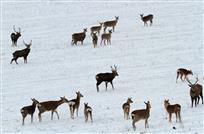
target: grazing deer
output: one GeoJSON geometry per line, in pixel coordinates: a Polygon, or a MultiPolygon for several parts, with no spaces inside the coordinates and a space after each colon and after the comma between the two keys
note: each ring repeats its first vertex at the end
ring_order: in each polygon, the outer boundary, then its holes
{"type": "Polygon", "coordinates": [[[98,23],[101,25],[97,26],[94,26],[90,28],[91,33],[91,37],[93,33],[96,32],[97,32],[99,36],[100,32],[100,31],[102,27],[103,23],[98,23]]]}
{"type": "Polygon", "coordinates": [[[146,102],[148,103],[144,102],[146,105],[146,109],[143,109],[135,110],[131,113],[132,119],[133,120],[132,123],[133,129],[136,130],[136,128],[135,123],[139,121],[140,120],[145,120],[145,128],[149,127],[148,124],[148,119],[150,115],[150,110],[151,106],[149,101],[146,102]]]}
{"type": "Polygon", "coordinates": [[[94,47],[94,49],[97,45],[98,38],[95,32],[93,33],[92,34],[92,40],[94,47]]]}
{"type": "Polygon", "coordinates": [[[23,119],[22,120],[22,125],[24,125],[24,121],[26,117],[28,114],[31,115],[31,124],[33,121],[33,115],[35,111],[36,105],[40,103],[35,99],[34,98],[30,100],[34,101],[33,102],[32,105],[27,106],[23,107],[20,111],[22,115],[23,119]]]}
{"type": "Polygon", "coordinates": [[[106,92],[107,90],[107,86],[108,82],[110,82],[112,86],[112,89],[114,89],[113,82],[113,78],[114,80],[115,76],[118,76],[117,69],[117,68],[114,64],[114,69],[111,65],[111,69],[112,73],[100,73],[95,76],[97,83],[96,82],[97,92],[99,92],[99,87],[98,86],[103,82],[105,82],[106,88],[106,92]]]}
{"type": "Polygon", "coordinates": [[[176,121],[177,123],[177,118],[179,118],[180,123],[181,121],[181,114],[180,116],[181,109],[181,105],[179,104],[170,105],[170,104],[169,100],[166,100],[165,98],[164,102],[164,106],[169,115],[169,121],[171,124],[172,120],[172,113],[175,113],[176,117],[176,121]]]}
{"type": "Polygon", "coordinates": [[[80,104],[80,98],[84,96],[78,91],[77,93],[76,91],[77,96],[76,99],[73,99],[68,102],[70,110],[72,120],[73,118],[74,120],[74,112],[76,108],[76,113],[78,118],[78,111],[80,104]]]}
{"type": "Polygon", "coordinates": [[[28,44],[23,41],[26,47],[26,48],[22,50],[18,50],[13,53],[13,58],[10,63],[11,65],[14,59],[15,63],[16,61],[16,64],[18,64],[17,61],[18,58],[23,57],[24,59],[24,63],[27,63],[27,57],[30,52],[30,47],[32,44],[32,39],[29,44],[28,44]]]}
{"type": "Polygon", "coordinates": [[[178,70],[177,68],[177,73],[176,82],[176,84],[179,77],[180,75],[180,78],[183,82],[187,77],[189,75],[193,75],[193,72],[190,70],[185,69],[183,68],[179,68],[178,70]],[[183,77],[184,75],[184,79],[183,77]]]}
{"type": "Polygon", "coordinates": [[[150,14],[146,16],[143,16],[143,14],[140,14],[141,18],[141,19],[144,23],[144,27],[146,24],[148,27],[147,21],[150,21],[150,27],[152,25],[153,21],[153,16],[154,15],[150,14]]]}
{"type": "Polygon", "coordinates": [[[193,85],[187,77],[186,79],[189,84],[190,89],[190,93],[192,105],[193,108],[194,99],[195,101],[195,107],[196,107],[198,103],[199,105],[200,96],[202,100],[202,105],[203,103],[203,98],[202,85],[198,84],[197,85],[198,79],[197,77],[196,80],[196,81],[193,85]]]}
{"type": "Polygon", "coordinates": [[[50,101],[40,102],[39,105],[37,105],[39,111],[38,116],[40,123],[42,120],[41,114],[45,112],[51,111],[51,120],[53,120],[53,115],[54,111],[57,115],[57,116],[59,120],[59,116],[57,110],[58,106],[64,103],[68,103],[68,100],[64,97],[60,97],[60,100],[56,101],[50,101]]]}
{"type": "Polygon", "coordinates": [[[107,27],[112,27],[114,33],[115,27],[119,19],[119,16],[115,16],[115,20],[109,21],[105,21],[103,24],[104,28],[104,32],[105,32],[107,27]]]}
{"type": "Polygon", "coordinates": [[[130,103],[134,103],[133,102],[131,98],[128,98],[126,104],[125,102],[122,106],[124,114],[124,118],[127,119],[129,119],[130,103]]]}
{"type": "Polygon", "coordinates": [[[104,42],[104,44],[107,45],[108,43],[111,44],[111,38],[112,30],[109,30],[109,33],[103,33],[101,36],[101,41],[100,46],[102,43],[103,40],[104,42]],[[107,44],[105,42],[106,40],[107,44]]]}
{"type": "Polygon", "coordinates": [[[84,110],[85,122],[89,121],[88,120],[89,115],[92,123],[93,122],[92,117],[92,109],[89,105],[88,107],[88,103],[84,103],[84,110]]]}
{"type": "Polygon", "coordinates": [[[19,27],[19,31],[17,31],[15,30],[15,26],[13,26],[13,28],[14,32],[10,34],[12,35],[9,37],[11,37],[12,45],[13,46],[17,46],[17,42],[18,38],[21,36],[21,29],[19,27]]]}
{"type": "Polygon", "coordinates": [[[76,33],[72,34],[72,40],[71,44],[74,45],[75,44],[76,46],[78,41],[81,42],[82,46],[83,44],[83,42],[86,36],[87,29],[86,27],[82,33],[76,33]]]}

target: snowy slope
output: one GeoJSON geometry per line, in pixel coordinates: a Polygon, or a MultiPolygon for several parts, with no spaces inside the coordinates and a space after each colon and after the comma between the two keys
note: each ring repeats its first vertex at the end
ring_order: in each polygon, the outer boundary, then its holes
{"type": "MultiPolygon", "coordinates": [[[[2,49],[1,53],[2,71],[2,115],[3,113],[2,125],[3,133],[29,133],[92,132],[104,133],[117,132],[125,133],[130,132],[134,132],[132,128],[131,120],[123,120],[122,104],[126,101],[127,97],[132,97],[134,102],[131,106],[131,111],[145,107],[144,101],[150,100],[152,106],[148,129],[144,130],[144,121],[137,122],[137,132],[149,132],[153,133],[164,132],[178,132],[203,133],[203,118],[204,112],[201,104],[196,108],[191,108],[191,104],[188,85],[179,81],[176,85],[176,69],[181,67],[192,69],[202,80],[203,74],[203,24],[203,8],[201,2],[90,2],[76,3],[70,2],[29,2],[23,3],[7,2],[3,2],[2,22],[2,49]],[[78,89],[84,96],[81,101],[81,106],[79,112],[79,116],[72,121],[67,103],[62,105],[57,109],[61,120],[58,120],[54,114],[54,120],[50,121],[50,112],[43,114],[43,121],[39,123],[37,117],[37,111],[34,116],[34,123],[30,124],[30,117],[26,117],[25,126],[21,125],[22,118],[19,110],[24,106],[32,104],[30,98],[35,98],[40,101],[53,100],[57,100],[61,96],[65,96],[69,99],[73,99],[78,89]],[[119,21],[116,27],[116,31],[112,35],[112,45],[106,46],[98,46],[94,49],[92,45],[89,28],[92,26],[104,21],[113,19],[116,16],[120,16],[119,21]],[[105,84],[100,84],[100,93],[96,93],[95,76],[97,73],[110,71],[110,65],[115,65],[119,67],[118,71],[119,75],[114,81],[115,90],[113,91],[109,85],[107,93],[105,90],[105,84]],[[163,105],[163,100],[168,97],[172,103],[179,103],[182,107],[182,124],[176,123],[173,115],[173,124],[168,123],[163,105]],[[18,59],[19,65],[10,64],[13,51],[24,48],[23,41],[29,42],[32,38],[33,43],[28,59],[28,64],[24,64],[22,59],[18,59]],[[86,26],[88,29],[87,37],[84,42],[84,46],[71,46],[71,37],[72,33],[82,31],[86,26]],[[13,25],[21,27],[23,36],[18,39],[18,47],[11,47],[10,35],[13,25]],[[93,123],[84,123],[83,106],[83,102],[88,102],[93,109],[93,123]],[[142,13],[147,14],[151,13],[154,14],[154,23],[152,27],[144,27],[139,15],[142,13]],[[177,129],[175,130],[171,129],[174,125],[177,129]]],[[[200,83],[204,82],[200,79],[200,83]]]]}

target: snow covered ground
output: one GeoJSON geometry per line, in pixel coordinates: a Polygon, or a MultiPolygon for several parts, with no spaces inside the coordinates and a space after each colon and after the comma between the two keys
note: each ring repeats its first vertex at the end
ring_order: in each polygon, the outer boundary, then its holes
{"type": "MultiPolygon", "coordinates": [[[[148,129],[144,129],[144,121],[141,121],[136,124],[137,128],[136,132],[163,133],[185,132],[192,133],[204,133],[203,124],[203,119],[204,111],[201,103],[195,108],[191,108],[191,103],[189,93],[189,88],[186,82],[180,82],[176,83],[176,69],[181,67],[194,70],[192,71],[199,76],[199,83],[203,83],[203,15],[203,2],[156,2],[156,0],[151,2],[144,1],[136,2],[24,2],[8,2],[4,1],[2,4],[2,48],[1,52],[2,76],[2,133],[65,133],[70,132],[77,133],[81,132],[94,133],[129,133],[134,132],[132,126],[132,121],[123,119],[122,104],[126,101],[128,97],[132,97],[134,102],[131,106],[131,111],[137,109],[146,108],[143,102],[149,100],[152,106],[148,129]],[[58,121],[54,113],[54,121],[50,120],[50,112],[44,113],[42,116],[43,121],[39,124],[37,116],[38,110],[34,113],[34,122],[30,124],[30,115],[26,118],[24,127],[21,124],[22,118],[20,112],[21,107],[32,104],[30,98],[35,98],[40,101],[53,100],[58,100],[60,96],[65,96],[69,99],[75,98],[75,91],[79,90],[84,96],[81,101],[81,105],[79,111],[79,118],[71,119],[67,103],[59,106],[58,111],[60,118],[58,121]],[[104,21],[114,19],[114,16],[119,16],[119,21],[112,36],[112,45],[106,46],[98,46],[93,48],[90,35],[90,27],[104,21]],[[118,65],[118,70],[119,76],[115,78],[114,83],[115,88],[114,92],[109,84],[107,93],[103,82],[100,86],[100,93],[96,92],[96,85],[95,74],[102,72],[110,72],[110,65],[118,65]],[[171,103],[179,103],[182,107],[182,124],[176,123],[174,115],[172,124],[170,124],[166,118],[166,113],[163,106],[163,100],[169,98],[171,103]],[[15,50],[24,49],[23,40],[28,42],[32,39],[33,43],[28,59],[28,63],[24,64],[22,59],[18,60],[19,65],[9,63],[15,50]],[[71,35],[76,32],[80,32],[87,26],[88,30],[87,36],[84,42],[84,46],[71,46],[71,35]],[[11,47],[10,35],[14,24],[17,27],[21,27],[22,35],[19,39],[17,47],[11,47]],[[83,102],[88,102],[93,109],[93,123],[89,122],[85,123],[83,113],[83,102]],[[140,17],[141,13],[154,15],[154,23],[152,27],[144,27],[140,17]],[[172,129],[173,125],[178,129],[172,129]]],[[[194,82],[194,75],[189,78],[194,82]]]]}

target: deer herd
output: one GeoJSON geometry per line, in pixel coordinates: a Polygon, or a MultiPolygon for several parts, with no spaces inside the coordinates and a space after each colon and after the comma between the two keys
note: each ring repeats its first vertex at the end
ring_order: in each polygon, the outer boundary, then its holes
{"type": "MultiPolygon", "coordinates": [[[[60,99],[55,101],[46,101],[40,102],[34,98],[32,98],[32,105],[23,107],[20,111],[22,115],[22,125],[24,125],[24,121],[27,115],[31,115],[31,124],[33,121],[33,115],[37,106],[39,112],[38,114],[38,118],[41,123],[42,119],[42,113],[51,111],[51,120],[53,120],[53,115],[55,112],[59,120],[59,115],[57,111],[58,106],[64,103],[67,103],[70,111],[70,117],[74,120],[74,114],[76,110],[76,116],[78,116],[78,112],[80,104],[80,101],[83,96],[78,90],[76,93],[76,98],[69,100],[64,97],[60,97],[60,99]]],[[[111,44],[111,34],[115,31],[115,27],[119,20],[119,16],[115,16],[115,20],[107,21],[101,23],[97,26],[90,27],[90,31],[94,48],[97,46],[98,39],[97,35],[101,35],[99,34],[103,26],[103,32],[104,32],[101,36],[101,40],[100,44],[104,43],[104,45],[111,44]],[[113,28],[108,30],[108,33],[105,32],[108,27],[113,28]]],[[[184,68],[179,68],[176,72],[177,76],[176,77],[176,84],[178,81],[179,76],[182,82],[187,81],[190,88],[191,107],[195,106],[195,107],[199,104],[200,96],[203,104],[203,98],[202,85],[198,83],[198,77],[196,77],[196,82],[193,83],[189,80],[188,75],[193,75],[193,72],[184,68]]],[[[145,128],[149,127],[148,124],[148,119],[150,116],[150,112],[151,106],[150,101],[144,102],[147,108],[143,109],[138,109],[131,112],[132,126],[135,131],[136,129],[136,122],[141,120],[145,120],[145,128]]],[[[96,88],[99,93],[99,85],[103,82],[105,82],[106,92],[107,88],[109,82],[114,90],[113,82],[114,78],[119,75],[117,66],[114,65],[113,68],[111,65],[111,72],[103,73],[99,73],[95,76],[96,82],[96,88]]],[[[181,104],[170,104],[169,99],[165,99],[163,103],[165,110],[169,116],[169,122],[172,122],[172,114],[175,113],[176,121],[182,122],[181,119],[181,104]]],[[[13,53],[13,58],[10,63],[14,61],[18,64],[17,61],[18,58],[23,57],[24,59],[24,63],[27,63],[27,57],[30,51],[30,47],[32,44],[32,39],[29,43],[23,42],[26,48],[22,50],[18,50],[13,53]]],[[[80,33],[76,33],[72,34],[72,38],[71,45],[77,45],[77,42],[81,42],[82,46],[85,38],[86,38],[87,28],[86,28],[80,33]]],[[[123,113],[126,120],[130,120],[130,104],[133,103],[132,99],[130,96],[122,106],[123,113]]],[[[92,108],[87,104],[89,103],[84,103],[84,112],[85,122],[87,122],[89,117],[92,123],[93,122],[92,115],[92,108]]],[[[20,36],[21,38],[21,30],[19,27],[19,31],[15,31],[15,26],[13,26],[14,33],[11,34],[12,46],[17,46],[17,41],[20,36]]],[[[147,22],[149,21],[151,27],[153,23],[153,15],[151,14],[144,16],[141,13],[141,19],[144,23],[144,27],[148,25],[147,22]]]]}

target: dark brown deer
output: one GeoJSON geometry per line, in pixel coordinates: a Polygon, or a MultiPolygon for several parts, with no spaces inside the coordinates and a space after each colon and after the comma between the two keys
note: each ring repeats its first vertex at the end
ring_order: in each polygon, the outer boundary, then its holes
{"type": "Polygon", "coordinates": [[[42,120],[41,114],[45,112],[51,111],[51,120],[53,120],[53,113],[55,112],[59,120],[59,116],[57,110],[58,106],[64,103],[68,103],[68,100],[64,97],[60,97],[60,100],[56,101],[50,101],[40,102],[37,106],[39,111],[38,116],[40,123],[42,120]]]}
{"type": "Polygon", "coordinates": [[[187,77],[186,79],[189,84],[190,90],[191,101],[192,105],[193,108],[193,104],[195,100],[195,107],[196,107],[198,103],[199,105],[200,96],[202,100],[202,105],[203,103],[203,98],[202,85],[198,84],[197,81],[198,83],[198,78],[196,78],[196,81],[193,85],[187,77]]]}
{"type": "Polygon", "coordinates": [[[21,109],[20,111],[22,115],[22,125],[24,125],[24,121],[26,117],[28,114],[31,115],[31,124],[33,121],[33,115],[35,111],[37,103],[38,105],[39,103],[36,99],[32,98],[31,100],[33,101],[32,105],[26,106],[22,108],[21,109]]]}
{"type": "Polygon", "coordinates": [[[105,32],[107,27],[112,27],[114,33],[115,29],[115,27],[119,19],[119,16],[115,16],[115,20],[109,21],[105,21],[103,24],[104,28],[104,32],[105,32]]]}
{"type": "Polygon", "coordinates": [[[146,24],[148,27],[147,21],[150,21],[150,27],[152,25],[153,21],[153,16],[154,15],[150,14],[146,16],[143,16],[143,14],[140,14],[141,18],[141,19],[144,23],[144,27],[146,24]]]}
{"type": "Polygon", "coordinates": [[[18,64],[17,61],[18,58],[23,57],[24,59],[24,63],[27,63],[27,56],[29,55],[30,51],[30,47],[32,44],[32,39],[29,44],[28,44],[23,41],[26,47],[26,48],[22,50],[18,50],[13,53],[13,58],[10,63],[11,65],[13,61],[17,62],[15,63],[18,64]]]}
{"type": "Polygon", "coordinates": [[[82,33],[76,33],[72,34],[72,43],[70,44],[74,45],[75,44],[76,46],[78,41],[81,42],[82,46],[83,44],[83,42],[86,36],[87,29],[86,27],[82,33]]]}
{"type": "Polygon", "coordinates": [[[131,98],[128,98],[126,104],[125,102],[122,106],[124,114],[124,118],[128,120],[129,118],[130,104],[130,103],[134,103],[133,102],[131,98]]]}
{"type": "Polygon", "coordinates": [[[91,37],[93,33],[96,32],[97,32],[99,36],[103,23],[98,23],[101,25],[97,26],[94,26],[90,28],[91,33],[91,37]]]}
{"type": "Polygon", "coordinates": [[[142,109],[136,110],[131,113],[132,119],[133,120],[132,123],[133,129],[136,130],[136,128],[135,123],[141,120],[145,120],[145,128],[149,127],[148,124],[148,119],[150,116],[150,110],[151,106],[149,101],[146,102],[148,103],[144,102],[146,105],[146,109],[142,109]]]}
{"type": "Polygon", "coordinates": [[[193,72],[190,70],[185,69],[183,68],[179,68],[178,70],[177,68],[177,73],[176,82],[176,84],[179,77],[180,75],[180,79],[183,81],[186,80],[187,76],[189,75],[193,75],[193,72]],[[183,76],[184,76],[184,77],[183,78],[183,76]]]}
{"type": "Polygon", "coordinates": [[[19,31],[17,31],[15,30],[15,26],[13,26],[13,28],[14,32],[10,34],[12,35],[9,37],[11,37],[12,45],[13,46],[17,46],[17,42],[18,38],[21,36],[21,29],[19,27],[19,31]]]}
{"type": "Polygon", "coordinates": [[[77,93],[76,91],[77,96],[76,99],[73,99],[68,102],[70,110],[71,118],[74,119],[74,114],[76,108],[76,113],[78,118],[78,111],[80,104],[80,98],[84,96],[78,91],[77,93]]]}
{"type": "Polygon", "coordinates": [[[111,38],[112,30],[109,30],[109,33],[103,33],[101,36],[101,41],[100,46],[104,40],[104,45],[108,45],[108,43],[111,44],[111,38]],[[107,44],[105,42],[106,40],[107,44]]]}
{"type": "Polygon", "coordinates": [[[89,121],[88,120],[89,115],[92,123],[93,122],[92,117],[92,109],[89,105],[88,107],[88,103],[84,103],[84,110],[85,122],[89,121]]]}
{"type": "Polygon", "coordinates": [[[94,47],[94,49],[97,45],[98,38],[95,32],[93,33],[92,34],[92,40],[94,47]]]}
{"type": "Polygon", "coordinates": [[[105,82],[106,88],[106,92],[107,90],[107,86],[109,81],[110,82],[112,86],[112,89],[114,89],[113,82],[113,80],[117,75],[118,77],[117,68],[114,64],[114,69],[111,65],[111,69],[112,73],[100,73],[95,76],[97,83],[96,82],[97,92],[99,92],[99,87],[98,86],[103,82],[105,82]]]}
{"type": "Polygon", "coordinates": [[[181,105],[179,104],[170,105],[170,104],[169,100],[166,100],[165,98],[164,102],[164,106],[169,115],[169,121],[171,124],[172,120],[172,114],[175,113],[176,117],[176,123],[178,118],[181,123],[181,105]]]}

